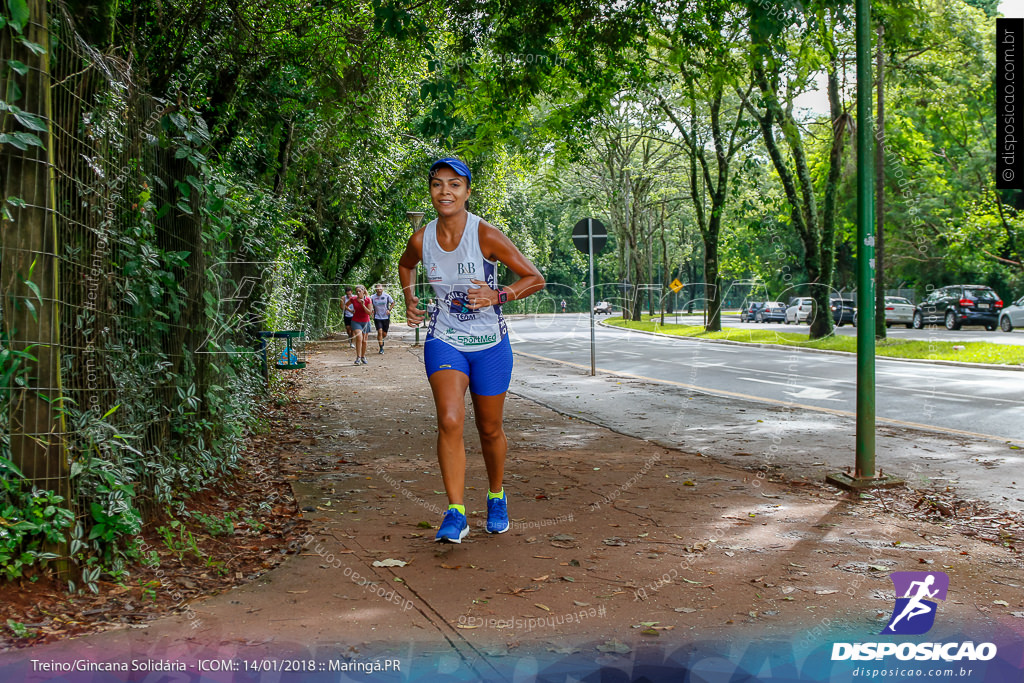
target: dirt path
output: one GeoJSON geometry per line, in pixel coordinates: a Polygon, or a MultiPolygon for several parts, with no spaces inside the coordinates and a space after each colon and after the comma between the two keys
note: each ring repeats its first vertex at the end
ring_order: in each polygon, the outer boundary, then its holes
{"type": "MultiPolygon", "coordinates": [[[[894,492],[867,504],[848,501],[831,489],[772,470],[750,471],[618,434],[512,395],[505,416],[510,445],[506,484],[513,529],[500,536],[484,534],[486,481],[478,442],[471,426],[468,431],[467,511],[472,531],[461,545],[438,545],[431,542],[446,502],[434,453],[434,414],[418,351],[405,340],[390,344],[384,356],[371,355],[367,366],[354,366],[348,345],[326,341],[311,352],[300,402],[293,411],[297,439],[282,445],[292,486],[309,525],[296,555],[257,581],[191,605],[202,626],[181,617],[32,649],[31,657],[159,656],[179,659],[281,657],[290,652],[307,657],[391,655],[410,665],[451,673],[450,680],[501,677],[527,654],[613,665],[700,640],[738,643],[777,638],[807,649],[855,633],[879,633],[893,607],[892,571],[939,570],[950,575],[950,591],[932,635],[999,631],[1020,636],[1024,626],[1024,572],[1017,552],[959,534],[954,528],[891,513],[912,494],[894,492]]],[[[0,667],[25,658],[21,652],[0,657],[0,667]]]]}

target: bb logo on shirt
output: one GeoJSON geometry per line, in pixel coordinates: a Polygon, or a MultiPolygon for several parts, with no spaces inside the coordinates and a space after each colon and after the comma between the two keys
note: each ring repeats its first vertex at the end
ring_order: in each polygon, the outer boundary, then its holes
{"type": "Polygon", "coordinates": [[[458,263],[458,273],[461,277],[461,275],[470,275],[475,274],[475,262],[467,262],[465,263],[458,263]]]}

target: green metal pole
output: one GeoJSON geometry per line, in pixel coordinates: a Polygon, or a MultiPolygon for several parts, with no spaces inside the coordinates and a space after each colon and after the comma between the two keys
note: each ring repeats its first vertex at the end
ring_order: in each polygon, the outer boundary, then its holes
{"type": "Polygon", "coordinates": [[[856,450],[855,479],[875,477],[876,436],[875,369],[875,249],[873,185],[872,86],[870,0],[856,0],[857,121],[857,195],[858,290],[857,298],[858,312],[857,347],[856,450]]]}

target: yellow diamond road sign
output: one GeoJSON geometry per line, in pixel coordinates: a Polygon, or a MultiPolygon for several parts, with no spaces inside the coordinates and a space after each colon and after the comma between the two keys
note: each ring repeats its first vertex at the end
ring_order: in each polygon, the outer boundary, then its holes
{"type": "Polygon", "coordinates": [[[677,293],[683,288],[683,284],[678,279],[674,279],[669,285],[673,292],[677,293]]]}

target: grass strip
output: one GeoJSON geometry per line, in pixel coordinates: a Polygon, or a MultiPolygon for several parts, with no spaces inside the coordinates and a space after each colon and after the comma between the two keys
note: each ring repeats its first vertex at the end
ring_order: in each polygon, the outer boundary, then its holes
{"type": "MultiPolygon", "coordinates": [[[[757,330],[725,327],[719,332],[706,332],[702,326],[671,324],[663,325],[647,316],[639,322],[625,321],[620,317],[606,319],[607,324],[617,327],[679,336],[767,344],[775,344],[856,353],[856,336],[832,335],[828,337],[811,341],[805,333],[781,332],[771,329],[757,330]]],[[[913,359],[938,360],[947,360],[998,365],[1024,365],[1024,346],[996,344],[987,342],[885,339],[876,341],[876,356],[913,359]]]]}

